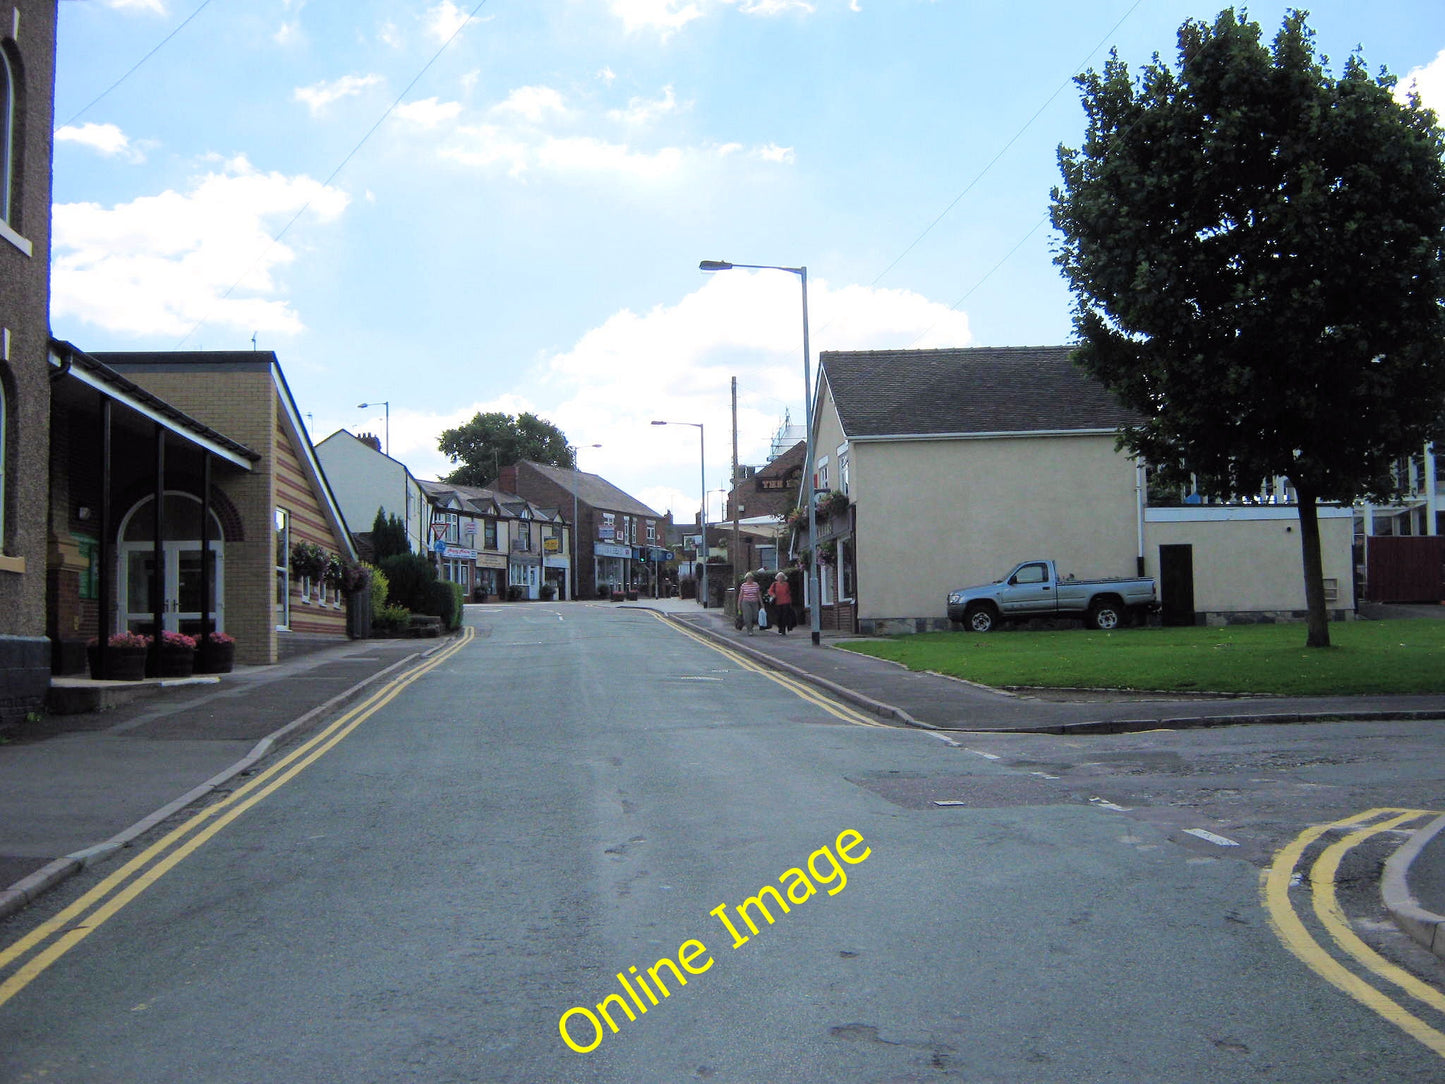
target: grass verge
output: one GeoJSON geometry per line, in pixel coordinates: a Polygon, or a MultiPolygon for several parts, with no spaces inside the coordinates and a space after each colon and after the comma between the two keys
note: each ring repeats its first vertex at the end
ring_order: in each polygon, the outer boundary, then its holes
{"type": "Polygon", "coordinates": [[[1330,625],[1331,648],[1306,649],[1304,624],[1132,629],[1106,633],[1079,630],[1007,631],[983,635],[959,632],[918,634],[885,640],[842,642],[839,647],[897,662],[917,671],[934,671],[997,687],[1095,688],[1189,692],[1265,693],[1297,696],[1445,693],[1445,620],[1346,621],[1330,625]]]}

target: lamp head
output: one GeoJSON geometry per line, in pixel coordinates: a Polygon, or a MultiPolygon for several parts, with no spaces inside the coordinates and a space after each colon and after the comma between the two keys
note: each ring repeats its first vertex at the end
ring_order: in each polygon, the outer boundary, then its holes
{"type": "Polygon", "coordinates": [[[699,263],[699,269],[708,272],[723,271],[732,269],[734,265],[726,261],[704,260],[699,263]]]}
{"type": "Polygon", "coordinates": [[[666,425],[669,423],[665,421],[661,421],[654,420],[650,424],[654,426],[666,425]]]}

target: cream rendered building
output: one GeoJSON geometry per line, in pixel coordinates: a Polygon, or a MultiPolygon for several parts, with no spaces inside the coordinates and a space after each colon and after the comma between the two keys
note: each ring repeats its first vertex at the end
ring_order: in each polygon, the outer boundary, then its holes
{"type": "MultiPolygon", "coordinates": [[[[823,626],[875,634],[947,629],[945,594],[952,588],[996,580],[1022,559],[1053,558],[1061,574],[1086,578],[1161,574],[1161,545],[1167,552],[1177,603],[1187,601],[1180,624],[1300,617],[1305,605],[1294,508],[1219,510],[1148,508],[1144,471],[1116,445],[1116,433],[1133,417],[1099,384],[1073,365],[1070,346],[1059,347],[823,352],[815,408],[815,488],[846,493],[851,506],[819,527],[819,545],[833,550],[831,563],[820,564],[823,626]],[[1188,592],[1180,570],[1189,568],[1188,592]]],[[[1353,610],[1349,516],[1320,509],[1326,578],[1334,581],[1336,617],[1353,610]]]]}

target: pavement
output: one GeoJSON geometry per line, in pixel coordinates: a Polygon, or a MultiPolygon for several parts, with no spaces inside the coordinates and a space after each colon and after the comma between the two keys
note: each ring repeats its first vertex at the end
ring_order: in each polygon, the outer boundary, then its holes
{"type": "MultiPolygon", "coordinates": [[[[247,771],[275,750],[339,713],[347,704],[412,660],[441,646],[435,641],[371,640],[340,644],[269,667],[240,667],[232,674],[156,690],[154,695],[98,713],[48,717],[0,744],[0,887],[0,918],[18,910],[61,881],[125,846],[170,816],[247,771]]],[[[646,609],[770,667],[793,674],[847,702],[905,725],[934,729],[1071,734],[1114,733],[1162,728],[1355,720],[1445,720],[1445,696],[1327,697],[1298,698],[1146,695],[1089,692],[1021,696],[935,674],[919,673],[835,646],[849,635],[824,631],[816,647],[806,626],[783,636],[771,630],[745,635],[720,609],[702,609],[692,600],[668,599],[599,605],[646,609]]],[[[1445,959],[1445,817],[1441,817],[1396,853],[1382,883],[1388,908],[1412,935],[1445,959]]]]}

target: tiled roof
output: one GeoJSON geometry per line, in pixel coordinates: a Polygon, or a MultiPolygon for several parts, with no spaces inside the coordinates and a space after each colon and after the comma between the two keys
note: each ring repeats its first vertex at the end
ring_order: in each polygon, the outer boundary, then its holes
{"type": "MultiPolygon", "coordinates": [[[[577,471],[576,476],[576,494],[579,500],[595,508],[648,518],[662,519],[660,514],[598,475],[577,471]]],[[[569,468],[559,468],[527,460],[527,466],[569,493],[573,491],[573,471],[569,468]]]]}
{"type": "Polygon", "coordinates": [[[1109,430],[1138,421],[1137,416],[1116,402],[1109,392],[1071,362],[1072,346],[825,352],[819,358],[846,434],[851,439],[888,436],[914,436],[1109,430]]]}

